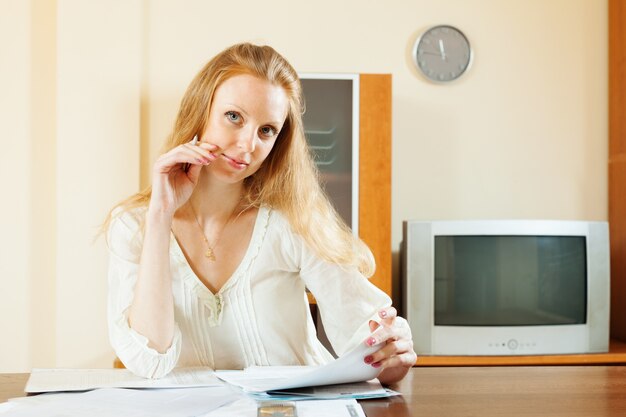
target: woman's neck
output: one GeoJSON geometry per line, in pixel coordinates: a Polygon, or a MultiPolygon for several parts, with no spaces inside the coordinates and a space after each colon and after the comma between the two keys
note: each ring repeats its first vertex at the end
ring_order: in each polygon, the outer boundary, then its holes
{"type": "Polygon", "coordinates": [[[204,223],[212,222],[222,223],[228,219],[240,209],[243,192],[243,182],[231,184],[216,180],[205,172],[203,172],[200,177],[196,186],[187,204],[191,204],[193,209],[199,218],[204,219],[204,223]]]}

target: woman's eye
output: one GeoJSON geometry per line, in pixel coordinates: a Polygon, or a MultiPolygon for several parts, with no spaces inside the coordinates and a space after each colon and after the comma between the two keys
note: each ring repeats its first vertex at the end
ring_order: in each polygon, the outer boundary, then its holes
{"type": "Polygon", "coordinates": [[[239,122],[241,118],[239,114],[236,112],[232,111],[228,111],[225,115],[226,115],[227,119],[232,122],[239,122]]]}
{"type": "Polygon", "coordinates": [[[263,136],[269,137],[273,137],[276,133],[276,129],[271,126],[265,126],[260,129],[260,130],[263,136]]]}

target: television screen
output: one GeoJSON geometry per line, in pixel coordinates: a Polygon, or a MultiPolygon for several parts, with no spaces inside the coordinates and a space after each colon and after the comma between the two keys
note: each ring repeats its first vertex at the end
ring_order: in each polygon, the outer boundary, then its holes
{"type": "Polygon", "coordinates": [[[435,237],[434,281],[435,325],[468,326],[526,326],[584,324],[587,316],[587,285],[586,244],[584,236],[482,236],[456,235],[435,237]]]}

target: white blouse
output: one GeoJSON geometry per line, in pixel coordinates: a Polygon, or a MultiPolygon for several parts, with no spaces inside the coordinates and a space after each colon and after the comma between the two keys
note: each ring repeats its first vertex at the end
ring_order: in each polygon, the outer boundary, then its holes
{"type": "Polygon", "coordinates": [[[316,329],[309,309],[305,287],[315,296],[327,336],[335,352],[340,355],[365,340],[369,333],[368,320],[377,318],[378,310],[391,304],[390,298],[361,275],[356,268],[344,268],[322,260],[310,250],[300,236],[292,231],[288,222],[279,212],[262,207],[258,212],[249,246],[239,266],[219,291],[214,295],[195,275],[172,233],[169,252],[176,325],[172,346],[163,354],[147,346],[148,339],[128,326],[127,311],[133,299],[133,291],[138,275],[143,236],[141,225],[146,209],[137,209],[124,212],[114,218],[108,232],[110,257],[109,270],[108,320],[110,341],[119,358],[130,371],[143,377],[158,378],[168,374],[174,367],[207,366],[213,369],[240,369],[255,365],[318,365],[332,360],[332,356],[316,337],[316,329]]]}

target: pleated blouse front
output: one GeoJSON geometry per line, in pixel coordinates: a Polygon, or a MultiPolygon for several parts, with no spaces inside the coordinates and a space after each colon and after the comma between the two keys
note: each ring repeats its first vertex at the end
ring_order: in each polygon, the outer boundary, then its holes
{"type": "Polygon", "coordinates": [[[331,360],[332,356],[317,338],[306,295],[306,287],[316,297],[326,333],[336,353],[341,354],[364,341],[369,333],[368,321],[375,318],[379,309],[391,304],[391,299],[353,268],[347,268],[324,261],[309,249],[301,237],[294,233],[280,212],[263,207],[258,212],[249,246],[240,264],[230,278],[216,294],[212,293],[193,272],[175,238],[171,235],[169,254],[176,327],[171,347],[163,354],[147,346],[149,340],[128,326],[127,311],[133,299],[133,290],[137,279],[143,238],[141,226],[146,208],[116,213],[108,234],[110,256],[109,269],[108,323],[111,343],[116,353],[125,366],[137,375],[153,378],[161,377],[175,367],[206,366],[216,369],[242,369],[249,366],[284,365],[319,365],[331,360]]]}

